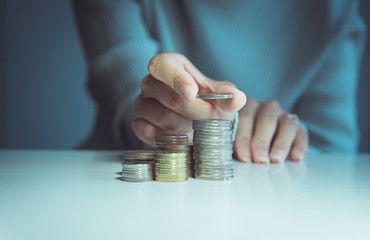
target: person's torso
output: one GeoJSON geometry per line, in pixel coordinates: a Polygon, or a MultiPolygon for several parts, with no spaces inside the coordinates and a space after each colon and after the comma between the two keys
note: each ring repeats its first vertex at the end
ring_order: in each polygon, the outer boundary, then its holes
{"type": "Polygon", "coordinates": [[[214,79],[233,82],[250,97],[260,100],[277,99],[287,111],[291,111],[307,87],[317,74],[325,58],[325,50],[330,39],[330,31],[332,22],[328,15],[330,4],[326,1],[248,1],[224,1],[220,0],[188,1],[164,1],[143,1],[143,8],[144,18],[152,37],[159,43],[161,52],[172,51],[184,54],[199,69],[207,76],[214,79]]]}

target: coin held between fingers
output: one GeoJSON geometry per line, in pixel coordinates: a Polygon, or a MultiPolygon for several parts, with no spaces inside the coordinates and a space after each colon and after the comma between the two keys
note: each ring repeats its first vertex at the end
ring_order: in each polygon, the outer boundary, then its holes
{"type": "Polygon", "coordinates": [[[199,94],[198,93],[197,98],[204,99],[230,99],[234,97],[233,93],[217,93],[213,94],[199,94]]]}

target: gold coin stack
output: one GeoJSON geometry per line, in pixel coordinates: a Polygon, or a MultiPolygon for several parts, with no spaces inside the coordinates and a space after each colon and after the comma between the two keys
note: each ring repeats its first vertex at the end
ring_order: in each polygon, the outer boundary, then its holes
{"type": "Polygon", "coordinates": [[[172,152],[177,153],[177,152],[182,153],[187,153],[188,163],[188,177],[193,177],[193,167],[194,163],[193,158],[193,144],[189,142],[188,137],[187,135],[156,135],[156,141],[157,149],[163,151],[170,153],[172,152]]]}
{"type": "Polygon", "coordinates": [[[188,178],[193,176],[192,165],[193,167],[192,154],[192,144],[188,140],[188,136],[184,135],[156,135],[156,142],[158,151],[156,153],[155,158],[155,162],[154,173],[156,181],[168,181],[172,182],[179,181],[186,181],[188,178]],[[182,175],[183,167],[183,163],[185,160],[186,166],[187,178],[184,180],[182,175]],[[178,176],[178,180],[176,180],[176,175],[178,176]],[[159,173],[158,178],[156,173],[159,173]],[[169,168],[173,170],[169,171],[169,168]],[[168,176],[166,177],[166,173],[168,176]],[[169,179],[166,178],[169,177],[169,179]]]}
{"type": "Polygon", "coordinates": [[[155,155],[154,170],[154,180],[162,182],[183,182],[188,180],[188,162],[187,153],[181,152],[156,151],[155,155]]]}
{"type": "Polygon", "coordinates": [[[153,171],[154,157],[155,151],[137,150],[133,150],[131,151],[126,151],[124,155],[124,159],[122,162],[122,170],[121,174],[122,176],[122,180],[130,182],[136,182],[153,181],[153,171]]]}

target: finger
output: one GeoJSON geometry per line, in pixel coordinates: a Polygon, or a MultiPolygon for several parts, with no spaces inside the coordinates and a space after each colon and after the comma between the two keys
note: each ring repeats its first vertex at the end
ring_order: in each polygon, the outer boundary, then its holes
{"type": "Polygon", "coordinates": [[[176,112],[189,119],[206,118],[219,118],[218,113],[216,107],[210,103],[202,100],[203,99],[196,99],[191,102],[185,101],[182,96],[181,96],[168,86],[162,82],[149,75],[148,77],[143,79],[141,87],[142,89],[142,98],[152,98],[157,100],[163,105],[168,108],[176,112]]]}
{"type": "Polygon", "coordinates": [[[236,152],[238,159],[244,162],[251,163],[252,155],[250,151],[250,147],[253,129],[255,115],[258,108],[259,103],[253,100],[254,99],[249,99],[247,104],[239,113],[239,122],[237,131],[234,144],[234,149],[236,152]]]}
{"type": "Polygon", "coordinates": [[[292,149],[290,157],[293,161],[303,161],[306,155],[308,147],[309,141],[308,135],[307,134],[303,128],[302,126],[299,126],[297,133],[297,134],[293,143],[292,149]]]}
{"type": "Polygon", "coordinates": [[[155,99],[143,98],[139,96],[135,103],[135,110],[133,115],[133,119],[139,118],[144,119],[149,122],[165,131],[173,133],[189,133],[192,129],[192,124],[191,120],[184,117],[178,113],[164,106],[155,99]]]}
{"type": "Polygon", "coordinates": [[[144,119],[137,118],[131,120],[131,126],[136,135],[140,140],[149,145],[153,147],[155,147],[156,146],[155,141],[155,135],[161,133],[162,131],[156,126],[150,123],[144,119]]]}
{"type": "Polygon", "coordinates": [[[297,119],[293,118],[288,118],[286,114],[280,115],[278,127],[275,139],[274,139],[271,150],[270,155],[271,162],[278,163],[284,162],[288,154],[298,130],[298,124],[297,119]]]}
{"type": "Polygon", "coordinates": [[[148,67],[150,74],[157,79],[161,81],[174,90],[182,96],[189,101],[195,100],[195,97],[198,92],[198,86],[196,82],[193,78],[184,68],[184,59],[181,55],[173,53],[161,53],[154,56],[150,61],[148,67]]]}
{"type": "Polygon", "coordinates": [[[252,145],[252,150],[253,160],[258,163],[269,163],[270,161],[268,154],[272,138],[275,132],[277,125],[279,115],[281,115],[282,111],[279,105],[276,101],[273,100],[263,103],[257,113],[254,132],[251,147],[252,145]]]}
{"type": "Polygon", "coordinates": [[[214,93],[229,93],[233,94],[233,98],[228,99],[214,100],[208,101],[210,100],[204,100],[209,102],[216,105],[221,111],[226,112],[235,112],[240,110],[246,103],[247,99],[245,94],[239,90],[237,88],[234,84],[224,81],[217,81],[209,79],[208,81],[213,85],[213,92],[204,92],[205,94],[214,93]]]}

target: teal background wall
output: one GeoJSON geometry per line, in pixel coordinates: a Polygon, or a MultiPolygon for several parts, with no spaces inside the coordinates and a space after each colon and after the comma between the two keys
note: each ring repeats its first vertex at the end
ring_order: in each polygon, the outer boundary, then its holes
{"type": "Polygon", "coordinates": [[[86,68],[75,25],[74,18],[69,1],[49,0],[34,0],[30,1],[12,0],[6,0],[5,31],[0,35],[5,36],[5,48],[6,62],[5,73],[1,74],[2,85],[5,89],[5,104],[2,104],[1,136],[5,136],[1,148],[31,148],[62,149],[74,147],[89,133],[94,117],[94,109],[93,104],[85,88],[86,68]]]}

